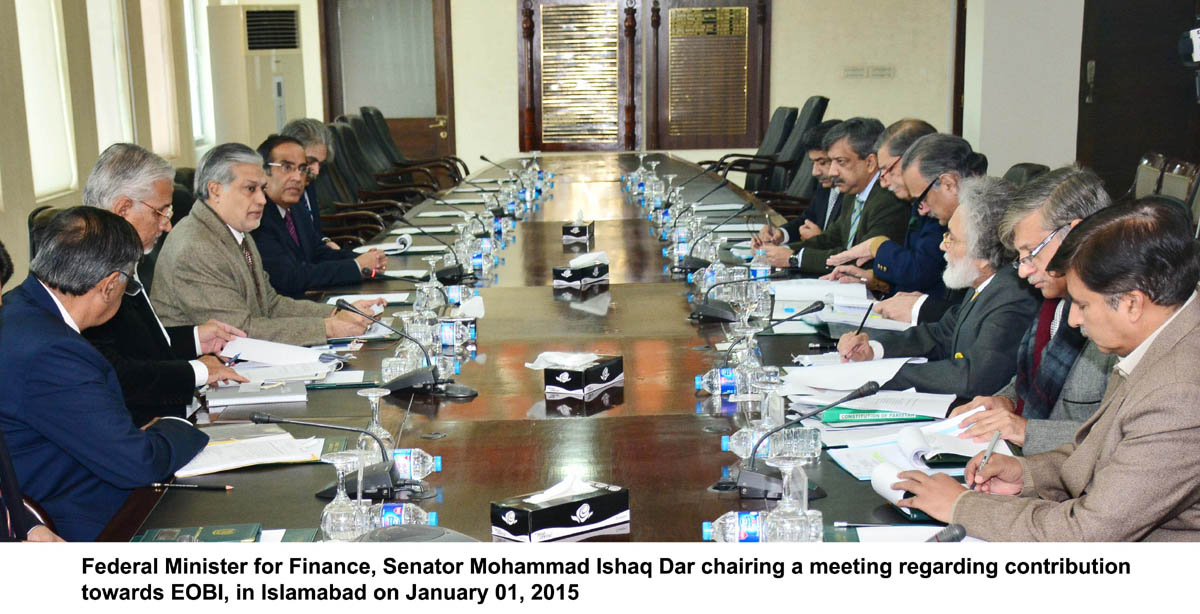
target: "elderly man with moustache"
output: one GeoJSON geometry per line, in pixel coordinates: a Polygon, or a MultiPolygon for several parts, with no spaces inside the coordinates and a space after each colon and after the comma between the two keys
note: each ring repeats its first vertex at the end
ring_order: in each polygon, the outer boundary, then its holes
{"type": "MultiPolygon", "coordinates": [[[[295,300],[278,295],[270,284],[254,239],[247,234],[259,226],[265,208],[263,159],[252,149],[238,142],[215,146],[202,158],[196,172],[196,191],[200,200],[167,238],[159,258],[152,300],[164,323],[172,325],[209,317],[217,317],[243,330],[251,337],[286,343],[309,345],[323,343],[328,339],[360,335],[369,323],[359,316],[312,302],[295,300]]],[[[381,301],[358,301],[354,306],[370,311],[381,301]]]]}
{"type": "Polygon", "coordinates": [[[1196,469],[1200,438],[1200,385],[1195,375],[1200,365],[1200,305],[1195,296],[1200,277],[1200,256],[1186,212],[1178,206],[1148,200],[1105,207],[1073,228],[1046,269],[1052,274],[1064,275],[1072,302],[1068,324],[1079,327],[1102,351],[1119,356],[1099,410],[1080,427],[1069,442],[1051,451],[1022,458],[995,453],[981,468],[982,452],[968,462],[965,481],[976,489],[970,492],[950,476],[912,471],[901,473],[893,488],[913,494],[898,504],[921,509],[937,520],[961,524],[969,535],[992,541],[1200,541],[1200,473],[1196,469]]]}
{"type": "Polygon", "coordinates": [[[1019,274],[1045,297],[1038,315],[1023,337],[1017,351],[1017,373],[1006,386],[991,396],[979,396],[951,411],[951,417],[981,406],[986,409],[962,421],[967,430],[959,436],[985,442],[997,429],[1006,441],[1020,446],[1024,456],[1051,450],[1069,441],[1080,426],[1098,409],[1116,356],[1103,352],[1078,329],[1066,324],[1071,302],[1064,277],[1049,275],[1045,269],[1072,228],[1092,214],[1112,204],[1100,180],[1093,172],[1076,167],[1063,167],[1041,176],[1019,189],[1001,224],[1001,240],[1016,251],[1018,259],[1013,263],[1019,274]]]}
{"type": "Polygon", "coordinates": [[[80,333],[109,319],[118,311],[124,297],[140,289],[133,272],[144,248],[131,224],[113,213],[91,207],[77,207],[63,211],[35,232],[39,247],[26,280],[6,296],[0,314],[0,425],[24,494],[39,502],[55,523],[60,534],[70,541],[95,539],[133,489],[166,480],[204,448],[209,438],[182,418],[163,417],[139,429],[130,418],[115,370],[80,333]]]}
{"type": "Polygon", "coordinates": [[[251,233],[262,256],[262,264],[274,289],[281,295],[301,299],[307,291],[334,286],[355,284],[387,268],[387,256],[376,248],[358,256],[351,251],[333,250],[323,243],[311,223],[312,217],[301,205],[308,180],[308,164],[302,143],[291,137],[271,134],[257,149],[266,162],[266,184],[263,189],[267,200],[261,224],[251,233]]]}
{"type": "Polygon", "coordinates": [[[963,302],[949,309],[939,321],[896,332],[880,332],[875,335],[847,333],[839,339],[838,350],[844,361],[859,361],[893,357],[925,357],[929,362],[904,365],[883,387],[900,390],[914,388],[922,392],[949,394],[969,398],[996,390],[1013,377],[1017,358],[1013,351],[1037,310],[1037,300],[1011,267],[1011,257],[999,240],[999,222],[1011,199],[1012,187],[1004,180],[988,177],[977,177],[963,180],[958,187],[959,205],[950,219],[942,245],[947,264],[943,277],[946,287],[967,289],[963,302]]]}
{"type": "Polygon", "coordinates": [[[889,191],[878,186],[879,167],[874,149],[875,141],[885,129],[879,120],[859,117],[847,120],[831,129],[822,142],[831,159],[829,177],[842,193],[842,210],[838,219],[821,233],[805,240],[793,242],[786,246],[767,246],[763,247],[772,266],[798,268],[807,275],[823,275],[833,269],[825,263],[831,255],[840,252],[871,236],[903,236],[907,225],[907,206],[889,191]]]}
{"type": "MultiPolygon", "coordinates": [[[[136,425],[145,424],[160,416],[184,417],[192,404],[197,387],[222,381],[247,381],[216,357],[228,340],[245,335],[242,331],[217,320],[210,320],[199,326],[184,325],[163,327],[143,287],[139,292],[125,299],[112,319],[85,331],[84,335],[108,360],[116,370],[126,402],[136,425]]],[[[149,254],[163,233],[171,230],[173,167],[162,158],[135,144],[117,143],[103,151],[88,177],[83,193],[84,204],[116,213],[130,223],[138,234],[144,251],[149,254]]],[[[135,281],[142,282],[135,271],[135,281]]]]}

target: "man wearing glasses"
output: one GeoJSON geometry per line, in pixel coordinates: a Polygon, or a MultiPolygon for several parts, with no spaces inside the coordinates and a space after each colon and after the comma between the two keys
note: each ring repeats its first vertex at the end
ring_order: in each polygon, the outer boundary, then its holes
{"type": "Polygon", "coordinates": [[[949,394],[967,398],[997,390],[1011,379],[1016,369],[1016,356],[1013,351],[1038,309],[1037,299],[1011,268],[1012,255],[999,240],[999,223],[1012,198],[1012,187],[1002,179],[987,177],[972,177],[958,183],[959,206],[951,217],[942,244],[946,262],[943,280],[946,288],[967,290],[964,299],[952,307],[936,322],[918,325],[903,331],[843,335],[837,345],[843,361],[859,361],[893,357],[925,357],[927,362],[920,364],[905,364],[883,388],[897,390],[915,388],[921,392],[949,394]]]}
{"type": "MultiPolygon", "coordinates": [[[[137,426],[161,416],[185,417],[193,404],[196,388],[222,381],[247,381],[215,356],[233,336],[244,336],[243,332],[216,319],[197,325],[163,327],[135,270],[127,281],[125,299],[112,319],[83,333],[115,368],[128,407],[137,426]]],[[[111,146],[102,153],[90,173],[83,192],[84,205],[113,212],[128,221],[137,233],[144,253],[150,254],[162,234],[171,230],[173,177],[174,169],[162,158],[134,144],[120,143],[111,146]]]]}
{"type": "Polygon", "coordinates": [[[0,425],[24,494],[38,502],[52,518],[61,536],[70,541],[95,539],[133,489],[166,480],[204,448],[209,438],[182,418],[165,417],[138,428],[131,418],[115,369],[80,333],[105,322],[118,313],[144,247],[132,226],[114,213],[87,206],[64,210],[36,231],[38,248],[25,281],[6,296],[0,314],[0,425]]]}
{"type": "Polygon", "coordinates": [[[1016,251],[1018,259],[1013,262],[1018,274],[1045,296],[1039,315],[1026,332],[1017,350],[1017,374],[1006,386],[990,396],[979,396],[951,411],[951,416],[982,406],[986,409],[963,421],[967,429],[960,437],[987,441],[997,429],[1005,440],[1022,447],[1024,456],[1048,451],[1070,441],[1080,426],[1099,408],[1116,356],[1104,353],[1080,331],[1066,322],[1071,306],[1065,277],[1049,275],[1046,269],[1071,229],[1088,216],[1108,206],[1111,201],[1098,176],[1078,167],[1062,167],[1039,177],[1020,189],[1001,223],[1001,240],[1016,251]]]}
{"type": "Polygon", "coordinates": [[[293,137],[272,135],[259,145],[258,152],[266,162],[266,182],[264,189],[267,200],[260,225],[252,234],[262,256],[262,263],[272,286],[280,295],[301,299],[306,291],[341,285],[360,283],[364,278],[378,275],[386,269],[387,257],[382,251],[374,249],[360,256],[351,251],[333,250],[324,243],[312,225],[312,216],[300,205],[308,180],[309,164],[302,143],[293,137]]]}

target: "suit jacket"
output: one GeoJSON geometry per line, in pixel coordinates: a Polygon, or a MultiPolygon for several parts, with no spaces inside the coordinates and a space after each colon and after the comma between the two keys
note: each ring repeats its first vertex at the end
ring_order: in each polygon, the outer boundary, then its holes
{"type": "Polygon", "coordinates": [[[917,323],[931,323],[939,321],[949,309],[962,302],[967,295],[965,289],[946,289],[942,295],[928,295],[918,311],[918,318],[917,323]]]}
{"type": "Polygon", "coordinates": [[[131,489],[168,478],[203,449],[209,437],[182,420],[167,419],[141,431],[130,418],[115,370],[95,348],[65,323],[49,292],[32,275],[5,297],[0,321],[0,421],[23,492],[39,503],[54,520],[60,535],[67,540],[93,540],[126,499],[131,489]]]}
{"type": "MultiPolygon", "coordinates": [[[[1108,378],[1118,358],[1114,355],[1102,353],[1093,342],[1088,341],[1070,369],[1059,396],[1046,419],[1028,419],[1024,444],[1021,448],[1022,454],[1027,456],[1052,450],[1072,440],[1075,433],[1084,422],[1098,410],[1107,385],[1108,378]]],[[[1009,398],[1015,404],[1019,396],[1016,391],[1016,380],[1015,376],[1006,386],[994,395],[1009,398]]],[[[1067,326],[1065,313],[1059,326],[1067,326]]]]}
{"type": "Polygon", "coordinates": [[[284,296],[298,299],[303,297],[306,291],[333,286],[361,283],[362,278],[358,264],[353,259],[357,254],[350,250],[334,250],[325,245],[311,225],[312,217],[300,202],[294,205],[292,215],[300,244],[293,241],[276,204],[268,198],[259,227],[251,233],[262,257],[262,264],[275,291],[284,296]]]}
{"type": "Polygon", "coordinates": [[[242,329],[251,337],[285,343],[309,345],[323,343],[326,339],[323,319],[332,313],[332,308],[313,302],[296,300],[280,296],[274,291],[262,266],[262,258],[251,235],[246,234],[243,239],[253,258],[253,268],[248,264],[240,247],[229,228],[207,204],[197,201],[190,213],[169,233],[158,261],[155,284],[151,296],[155,309],[165,325],[172,326],[217,319],[242,329]]]}
{"type": "Polygon", "coordinates": [[[915,291],[935,296],[944,296],[945,292],[942,276],[946,262],[940,247],[945,230],[935,218],[916,214],[917,205],[912,205],[908,229],[899,242],[895,238],[880,245],[872,266],[876,278],[888,282],[892,292],[915,291]]]}
{"type": "Polygon", "coordinates": [[[1200,368],[1200,301],[1194,299],[1161,331],[1128,378],[1113,370],[1100,409],[1077,430],[1072,441],[1054,450],[1020,459],[1024,474],[1024,487],[1019,497],[966,492],[957,499],[951,511],[952,522],[962,524],[969,535],[995,541],[1200,541],[1200,473],[1196,469],[1197,452],[1200,448],[1200,413],[1195,406],[1200,390],[1195,374],[1200,368]]]}
{"type": "Polygon", "coordinates": [[[841,211],[838,218],[820,234],[803,241],[794,242],[789,245],[793,251],[803,250],[800,260],[800,272],[811,275],[823,275],[833,269],[825,264],[828,258],[867,238],[881,235],[888,236],[903,236],[907,226],[909,206],[895,197],[890,191],[878,185],[876,180],[866,199],[855,235],[850,235],[856,196],[844,193],[841,200],[841,211]]]}
{"type": "Polygon", "coordinates": [[[146,424],[156,417],[165,416],[185,417],[187,406],[191,403],[195,390],[195,372],[188,361],[197,358],[193,326],[177,326],[166,328],[169,339],[165,337],[144,291],[135,296],[125,296],[115,316],[103,325],[84,330],[84,335],[105,357],[115,368],[127,405],[136,425],[146,424]]]}
{"type": "Polygon", "coordinates": [[[301,209],[310,216],[312,229],[318,241],[324,236],[321,224],[321,212],[318,205],[316,185],[315,180],[309,182],[304,191],[304,195],[300,203],[301,209]]]}
{"type": "Polygon", "coordinates": [[[929,360],[923,364],[908,364],[901,368],[895,377],[884,385],[885,389],[901,390],[913,387],[922,392],[952,394],[966,398],[993,393],[1013,377],[1016,369],[1017,346],[1040,306],[1031,289],[1018,278],[1015,271],[1006,266],[997,272],[977,297],[971,291],[962,302],[948,310],[937,323],[917,325],[904,331],[878,333],[872,336],[883,345],[885,357],[923,356],[929,360]]]}
{"type": "Polygon", "coordinates": [[[41,524],[23,505],[23,497],[18,479],[14,468],[2,433],[0,433],[0,498],[4,502],[0,507],[0,514],[6,514],[13,533],[11,538],[8,533],[5,518],[0,518],[0,542],[9,541],[23,541],[27,536],[30,530],[41,524]]]}
{"type": "Polygon", "coordinates": [[[809,205],[802,214],[784,224],[781,228],[787,233],[788,241],[791,242],[799,240],[799,229],[805,222],[810,221],[823,230],[837,219],[841,211],[841,199],[836,197],[830,207],[830,195],[833,189],[823,187],[818,183],[809,202],[809,205]]]}

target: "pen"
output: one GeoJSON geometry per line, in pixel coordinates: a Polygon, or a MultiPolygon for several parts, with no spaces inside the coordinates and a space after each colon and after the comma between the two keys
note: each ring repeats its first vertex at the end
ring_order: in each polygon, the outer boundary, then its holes
{"type": "MultiPolygon", "coordinates": [[[[994,451],[995,448],[1000,439],[1000,430],[995,431],[982,459],[975,472],[977,476],[980,471],[981,471],[989,460],[994,451]]],[[[977,488],[978,484],[972,486],[972,491],[977,488]]]]}
{"type": "Polygon", "coordinates": [[[284,386],[284,381],[277,381],[271,382],[265,381],[260,383],[259,390],[268,390],[284,386]]]}
{"type": "Polygon", "coordinates": [[[870,315],[873,309],[874,301],[869,305],[868,309],[864,315],[862,320],[859,325],[855,333],[855,335],[861,334],[866,322],[870,315]]]}
{"type": "Polygon", "coordinates": [[[842,521],[835,521],[833,524],[834,528],[847,528],[870,527],[888,527],[893,526],[892,524],[882,523],[857,523],[842,521]]]}
{"type": "Polygon", "coordinates": [[[156,489],[188,489],[210,491],[228,491],[235,488],[231,485],[218,486],[177,483],[154,483],[150,485],[156,489]]]}
{"type": "Polygon", "coordinates": [[[239,352],[238,354],[229,359],[225,364],[225,366],[230,367],[234,365],[239,359],[241,354],[239,352]]]}

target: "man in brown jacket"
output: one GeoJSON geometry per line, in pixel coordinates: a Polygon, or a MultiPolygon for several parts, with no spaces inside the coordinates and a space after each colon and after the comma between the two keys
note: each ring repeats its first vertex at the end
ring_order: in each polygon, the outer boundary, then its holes
{"type": "Polygon", "coordinates": [[[962,525],[969,535],[994,541],[1171,541],[1200,540],[1200,388],[1195,374],[1200,366],[1200,301],[1196,300],[1200,263],[1186,214],[1176,206],[1145,201],[1103,208],[1071,230],[1047,270],[1065,275],[1072,304],[1069,317],[1071,326],[1080,326],[1102,351],[1120,356],[1099,409],[1076,433],[1072,441],[1054,450],[1022,459],[996,454],[981,468],[982,453],[967,463],[966,478],[976,489],[969,492],[948,476],[905,471],[893,488],[914,494],[899,504],[920,509],[937,519],[962,525]]]}

